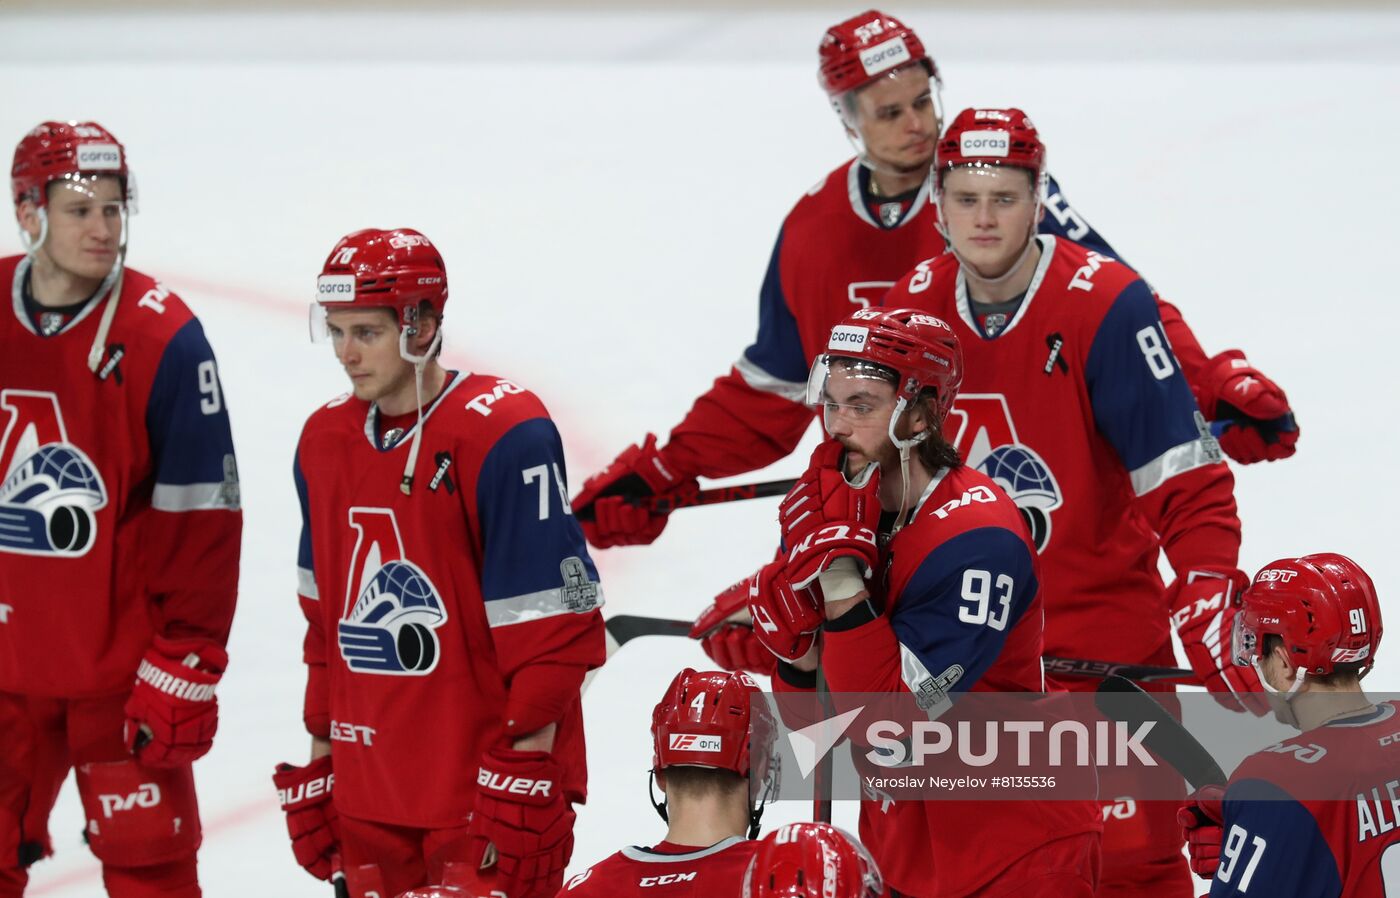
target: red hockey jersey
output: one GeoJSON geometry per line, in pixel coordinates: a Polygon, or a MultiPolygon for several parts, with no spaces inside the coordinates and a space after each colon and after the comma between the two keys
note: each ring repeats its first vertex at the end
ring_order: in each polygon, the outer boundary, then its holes
{"type": "Polygon", "coordinates": [[[653,848],[633,847],[624,848],[570,879],[559,893],[559,898],[625,898],[631,896],[654,898],[738,898],[744,875],[759,842],[735,836],[707,848],[700,849],[663,842],[653,848]]]}
{"type": "MultiPolygon", "coordinates": [[[[851,612],[825,626],[821,665],[832,693],[912,692],[931,714],[952,695],[968,691],[1043,692],[1040,656],[1044,623],[1037,560],[1016,507],[983,473],[964,466],[939,473],[924,493],[910,523],[896,534],[882,554],[883,581],[875,589],[884,613],[869,620],[851,612]]],[[[895,889],[922,898],[952,898],[982,888],[1017,859],[1054,839],[1103,829],[1099,807],[1094,801],[980,801],[894,802],[878,798],[862,802],[860,836],[895,889]]]]}
{"type": "Polygon", "coordinates": [[[1041,258],[1019,310],[993,338],[985,335],[974,318],[957,259],[949,253],[922,262],[883,299],[887,308],[915,307],[947,321],[960,339],[964,360],[963,384],[946,422],[946,434],[969,465],[988,474],[1015,500],[1026,516],[1040,555],[1046,613],[1045,652],[1053,656],[1170,665],[1173,661],[1164,588],[1156,567],[1159,546],[1179,573],[1194,568],[1235,567],[1240,539],[1231,475],[1208,432],[1163,331],[1154,295],[1130,268],[1068,241],[1041,235],[1041,258]]]}
{"type": "Polygon", "coordinates": [[[173,638],[196,637],[226,642],[236,600],[242,522],[237,469],[226,406],[214,357],[197,319],[177,296],[146,275],[127,268],[99,369],[93,373],[87,361],[104,307],[94,299],[72,318],[41,316],[37,330],[23,301],[30,263],[27,257],[0,258],[0,284],[12,297],[11,309],[0,316],[0,527],[0,692],[72,698],[120,693],[131,688],[138,663],[156,631],[173,638]]]}
{"type": "Polygon", "coordinates": [[[1225,794],[1222,854],[1210,893],[1213,898],[1253,895],[1286,896],[1298,898],[1386,898],[1400,892],[1400,702],[1391,701],[1366,714],[1342,718],[1268,748],[1246,759],[1231,777],[1225,794]],[[1348,800],[1317,800],[1319,795],[1349,796],[1348,800]]]}
{"type": "MultiPolygon", "coordinates": [[[[743,352],[728,375],[718,378],[709,391],[699,397],[661,451],[668,466],[684,475],[726,477],[762,468],[790,454],[813,419],[802,398],[811,361],[824,349],[831,328],[855,310],[879,303],[882,294],[922,259],[944,252],[945,244],[936,227],[936,213],[926,184],[907,202],[883,202],[868,193],[869,172],[852,159],[835,169],[798,201],[782,223],[759,294],[759,327],[755,341],[743,352]]],[[[1110,245],[1070,206],[1052,177],[1040,232],[1068,238],[1104,254],[1117,256],[1110,245]]],[[[1175,308],[1164,302],[1159,306],[1172,346],[1191,377],[1207,358],[1175,308]]]]}
{"type": "Polygon", "coordinates": [[[553,755],[565,766],[564,793],[581,802],[586,772],[579,687],[584,669],[601,665],[605,655],[598,576],[568,502],[559,434],[538,398],[505,378],[454,372],[438,397],[424,411],[415,484],[409,496],[399,489],[409,440],[418,426],[380,436],[375,406],[345,395],[314,413],[305,425],[296,454],[295,475],[304,521],[299,557],[300,599],[308,624],[304,653],[308,669],[305,716],[309,732],[332,740],[336,806],[353,817],[418,827],[443,828],[462,824],[475,804],[477,760],[515,721],[535,713],[530,702],[551,684],[564,692],[553,755]]]}

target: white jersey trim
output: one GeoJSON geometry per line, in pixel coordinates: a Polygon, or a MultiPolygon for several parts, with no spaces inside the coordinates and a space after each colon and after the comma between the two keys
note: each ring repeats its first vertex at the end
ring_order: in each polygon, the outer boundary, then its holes
{"type": "Polygon", "coordinates": [[[319,601],[319,591],[313,570],[298,567],[297,571],[298,587],[298,594],[310,599],[319,601]]]}
{"type": "MultiPolygon", "coordinates": [[[[1039,242],[1041,249],[1041,256],[1024,298],[1011,320],[994,337],[982,339],[996,339],[1011,332],[1027,312],[1048,270],[1056,249],[1056,238],[1051,235],[1037,235],[1035,239],[1039,242]]],[[[956,278],[956,305],[958,313],[962,319],[976,335],[981,336],[982,332],[976,323],[972,310],[963,269],[960,261],[956,278]]]]}
{"type": "Polygon", "coordinates": [[[596,581],[589,581],[596,589],[596,602],[577,611],[566,606],[564,594],[566,587],[559,587],[502,599],[491,600],[484,602],[488,623],[491,628],[514,625],[566,614],[585,613],[604,606],[605,599],[601,585],[596,581]]]}
{"type": "MultiPolygon", "coordinates": [[[[12,298],[13,312],[23,327],[33,334],[38,335],[24,306],[22,285],[32,261],[31,257],[27,255],[18,263],[12,282],[12,298]]],[[[56,336],[70,330],[86,318],[101,302],[94,300],[105,295],[112,288],[118,269],[114,268],[103,281],[94,295],[77,315],[56,332],[47,336],[56,336]]]]}
{"type": "Polygon", "coordinates": [[[183,485],[175,485],[158,483],[153,487],[152,508],[166,512],[184,512],[204,510],[238,510],[240,506],[237,480],[212,483],[199,483],[183,485]]]}
{"type": "Polygon", "coordinates": [[[660,854],[649,851],[639,846],[628,846],[621,849],[619,853],[631,860],[644,863],[666,863],[687,862],[707,857],[721,852],[748,840],[740,836],[732,836],[707,848],[683,854],[660,854]]]}
{"type": "MultiPolygon", "coordinates": [[[[421,421],[417,420],[399,436],[394,445],[382,451],[393,451],[406,445],[410,436],[417,430],[420,424],[424,424],[435,410],[442,405],[450,393],[454,390],[471,375],[467,372],[458,372],[437,398],[423,410],[421,421]]],[[[381,449],[376,437],[376,424],[378,416],[378,404],[371,404],[364,424],[364,433],[371,446],[377,450],[381,449]]]]}
{"type": "Polygon", "coordinates": [[[806,383],[800,383],[787,381],[772,375],[750,360],[744,354],[733,365],[746,383],[755,390],[774,394],[794,402],[803,403],[806,393],[806,383]]]}
{"type": "Polygon", "coordinates": [[[1130,472],[1130,478],[1136,497],[1144,496],[1176,476],[1220,461],[1218,446],[1208,446],[1203,438],[1199,438],[1171,448],[1156,458],[1130,472]]]}
{"type": "MultiPolygon", "coordinates": [[[[860,160],[855,158],[848,167],[847,176],[848,197],[853,211],[862,220],[873,227],[882,230],[893,230],[884,227],[873,218],[865,204],[861,191],[859,178],[860,160]]],[[[917,217],[929,200],[930,194],[929,179],[924,179],[910,207],[895,229],[901,228],[917,217]]]]}

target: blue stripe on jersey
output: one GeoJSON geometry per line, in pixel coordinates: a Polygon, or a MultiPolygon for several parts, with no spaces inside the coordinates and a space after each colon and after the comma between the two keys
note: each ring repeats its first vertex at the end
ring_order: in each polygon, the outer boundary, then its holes
{"type": "Polygon", "coordinates": [[[933,676],[935,687],[945,692],[962,692],[973,686],[998,657],[1007,635],[1030,605],[1038,589],[1032,557],[1023,539],[1004,527],[991,526],[970,530],[942,543],[924,559],[898,598],[890,623],[903,649],[904,679],[917,694],[920,677],[933,676]],[[944,677],[957,667],[962,671],[954,676],[944,677]],[[915,659],[923,671],[914,666],[915,659]]]}
{"type": "Polygon", "coordinates": [[[1143,280],[1135,280],[1120,293],[1100,324],[1089,351],[1085,370],[1088,391],[1098,428],[1112,444],[1128,471],[1135,471],[1165,455],[1170,449],[1201,439],[1195,417],[1197,410],[1195,400],[1165,337],[1154,297],[1143,280]]]}
{"type": "Polygon", "coordinates": [[[1046,206],[1047,215],[1043,216],[1038,228],[1039,233],[1063,237],[1099,253],[1122,261],[1114,249],[1066,200],[1056,180],[1051,176],[1048,180],[1046,206]]]}
{"type": "Polygon", "coordinates": [[[153,506],[159,510],[176,511],[239,507],[237,471],[226,403],[213,354],[197,319],[191,319],[168,341],[159,364],[147,403],[146,420],[155,472],[153,506]]]}
{"type": "Polygon", "coordinates": [[[1260,780],[1243,780],[1230,784],[1225,795],[1221,862],[1210,891],[1211,898],[1226,896],[1268,896],[1287,895],[1291,898],[1337,898],[1341,893],[1341,881],[1333,853],[1311,812],[1275,784],[1260,780]]]}
{"type": "Polygon", "coordinates": [[[810,365],[802,348],[796,321],[786,301],[782,285],[779,259],[785,235],[780,231],[771,256],[769,265],[760,291],[759,330],[755,343],[745,350],[744,357],[769,375],[783,381],[806,384],[810,365]]]}
{"type": "Polygon", "coordinates": [[[570,508],[562,446],[557,429],[551,419],[539,417],[515,425],[492,446],[484,460],[477,484],[476,499],[483,544],[482,588],[489,624],[499,626],[567,613],[580,613],[602,604],[598,574],[586,546],[583,533],[570,508]]]}
{"type": "Polygon", "coordinates": [[[307,481],[300,467],[299,454],[294,457],[293,475],[302,519],[297,560],[300,593],[310,598],[319,598],[314,578],[314,569],[307,481]]]}

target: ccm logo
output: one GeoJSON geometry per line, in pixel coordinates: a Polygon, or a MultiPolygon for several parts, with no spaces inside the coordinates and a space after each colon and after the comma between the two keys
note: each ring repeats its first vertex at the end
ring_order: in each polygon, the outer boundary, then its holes
{"type": "Polygon", "coordinates": [[[129,811],[136,807],[149,808],[154,808],[161,802],[160,790],[155,783],[147,783],[141,785],[136,792],[126,795],[116,795],[100,794],[98,798],[105,818],[111,819],[115,812],[129,811]]]}
{"type": "Polygon", "coordinates": [[[1378,740],[1378,744],[1383,747],[1394,745],[1400,746],[1400,731],[1383,737],[1378,740]]]}
{"type": "Polygon", "coordinates": [[[120,170],[122,166],[122,159],[121,152],[118,146],[114,144],[88,144],[78,146],[76,161],[79,170],[120,170]]]}
{"type": "Polygon", "coordinates": [[[660,885],[665,885],[682,882],[694,881],[698,873],[693,871],[692,872],[668,874],[657,876],[642,877],[638,883],[640,887],[648,887],[660,885]]]}
{"type": "Polygon", "coordinates": [[[536,779],[497,774],[481,768],[478,775],[478,785],[482,788],[511,794],[532,796],[536,795],[549,796],[553,787],[553,780],[536,779]]]}
{"type": "Polygon", "coordinates": [[[963,156],[1006,157],[1009,153],[1009,134],[1004,131],[966,131],[960,137],[960,151],[963,156]]]}
{"type": "Polygon", "coordinates": [[[687,734],[670,734],[669,739],[669,749],[674,750],[679,750],[701,752],[722,752],[722,737],[711,735],[687,734]]]}

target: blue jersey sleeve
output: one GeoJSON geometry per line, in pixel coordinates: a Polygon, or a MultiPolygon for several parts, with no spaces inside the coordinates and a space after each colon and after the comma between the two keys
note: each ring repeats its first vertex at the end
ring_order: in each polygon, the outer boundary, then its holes
{"type": "Polygon", "coordinates": [[[603,605],[597,570],[587,550],[583,533],[571,511],[561,440],[554,423],[546,417],[535,417],[512,426],[488,451],[477,482],[476,497],[483,547],[482,589],[489,624],[495,628],[569,614],[582,614],[603,605]]]}
{"type": "Polygon", "coordinates": [[[1135,494],[1141,497],[1177,474],[1219,461],[1218,445],[1202,438],[1201,419],[1192,393],[1165,336],[1155,299],[1144,281],[1137,279],[1124,288],[1104,317],[1092,341],[1086,364],[1086,382],[1098,430],[1107,438],[1130,473],[1135,494]]]}
{"type": "Polygon", "coordinates": [[[1053,176],[1048,179],[1045,213],[1038,228],[1040,233],[1065,238],[1109,257],[1122,261],[1111,245],[1069,204],[1053,176]]]}
{"type": "Polygon", "coordinates": [[[216,509],[237,510],[240,506],[239,482],[227,408],[214,356],[197,319],[191,319],[169,340],[159,364],[148,401],[146,417],[155,474],[152,506],[160,511],[181,512],[216,509]]]}
{"type": "Polygon", "coordinates": [[[315,581],[308,490],[305,478],[300,466],[299,452],[294,459],[293,475],[298,498],[302,524],[299,539],[297,561],[299,594],[308,598],[319,600],[319,592],[315,581]]]}
{"type": "Polygon", "coordinates": [[[1341,894],[1341,880],[1335,857],[1315,819],[1308,810],[1276,785],[1262,780],[1243,780],[1229,785],[1225,796],[1222,850],[1219,866],[1210,891],[1212,898],[1231,896],[1287,895],[1291,898],[1338,898],[1341,894]]]}
{"type": "Polygon", "coordinates": [[[809,371],[809,363],[801,345],[797,324],[787,302],[781,279],[780,259],[785,233],[780,230],[760,292],[759,313],[759,331],[755,342],[745,350],[737,366],[741,374],[751,387],[801,401],[809,371]]]}
{"type": "Polygon", "coordinates": [[[926,707],[939,701],[943,694],[968,690],[998,658],[1008,634],[1032,602],[1039,588],[1029,548],[1017,534],[1004,528],[990,526],[967,531],[943,543],[924,559],[899,597],[890,623],[900,644],[902,679],[926,707]]]}

